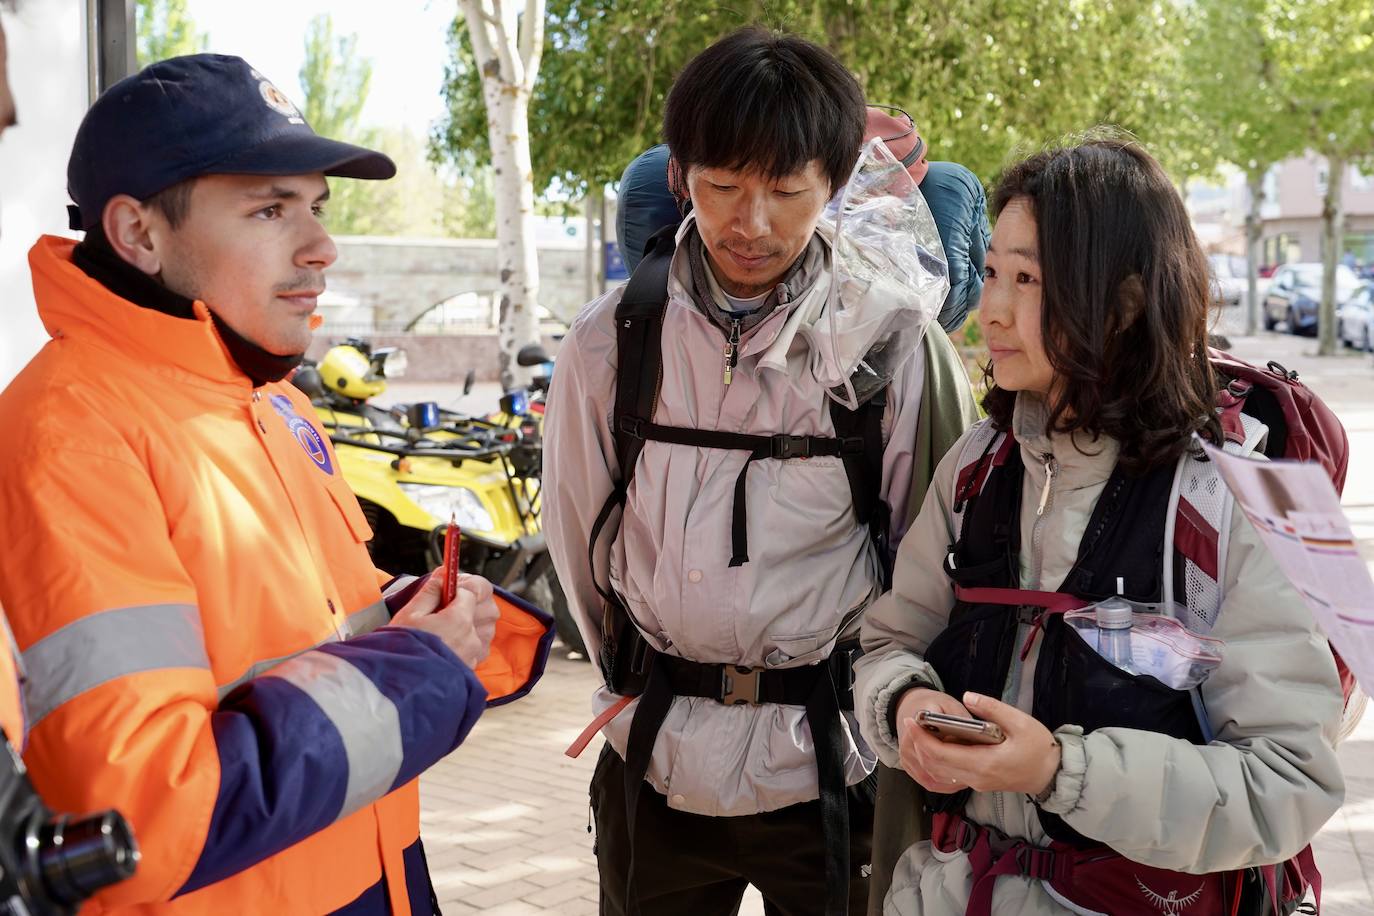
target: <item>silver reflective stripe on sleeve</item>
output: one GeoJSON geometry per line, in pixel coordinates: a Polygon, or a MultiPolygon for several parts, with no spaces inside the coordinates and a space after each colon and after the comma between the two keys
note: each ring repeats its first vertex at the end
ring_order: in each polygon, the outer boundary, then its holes
{"type": "Polygon", "coordinates": [[[232,681],[217,688],[217,701],[222,702],[225,697],[236,688],[249,681],[262,675],[281,664],[317,648],[322,645],[338,641],[338,637],[331,633],[326,639],[316,644],[292,653],[260,661],[253,664],[241,675],[232,681]]]}
{"type": "MultiPolygon", "coordinates": [[[[221,702],[232,691],[246,682],[262,675],[278,665],[323,645],[339,641],[339,634],[331,633],[318,642],[290,653],[256,662],[240,675],[231,681],[217,687],[217,701],[221,702]]],[[[390,623],[390,617],[384,601],[379,601],[349,615],[346,620],[347,631],[351,637],[362,635],[390,623]]]]}
{"type": "Polygon", "coordinates": [[[390,614],[384,601],[379,601],[348,616],[347,625],[350,637],[366,634],[390,622],[390,614]]]}
{"type": "Polygon", "coordinates": [[[73,621],[34,644],[22,655],[27,674],[26,701],[33,728],[50,713],[79,694],[120,677],[148,671],[179,668],[210,668],[198,611],[194,605],[166,604],[109,609],[73,621]]]}
{"type": "Polygon", "coordinates": [[[383,591],[383,599],[388,598],[393,596],[402,591],[416,581],[419,577],[412,575],[406,574],[396,577],[383,591]]]}
{"type": "Polygon", "coordinates": [[[349,768],[345,799],[337,818],[345,817],[389,792],[398,775],[403,762],[403,744],[398,710],[364,673],[347,661],[327,653],[312,650],[280,665],[267,676],[284,680],[306,693],[324,713],[341,737],[349,768]]]}

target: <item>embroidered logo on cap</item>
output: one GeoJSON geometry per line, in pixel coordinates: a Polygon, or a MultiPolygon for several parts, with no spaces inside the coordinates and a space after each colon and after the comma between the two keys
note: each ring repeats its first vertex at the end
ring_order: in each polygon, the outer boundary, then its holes
{"type": "Polygon", "coordinates": [[[287,117],[290,123],[297,124],[305,123],[300,111],[292,101],[273,84],[254,69],[251,75],[259,81],[259,91],[265,103],[273,110],[287,117]]]}

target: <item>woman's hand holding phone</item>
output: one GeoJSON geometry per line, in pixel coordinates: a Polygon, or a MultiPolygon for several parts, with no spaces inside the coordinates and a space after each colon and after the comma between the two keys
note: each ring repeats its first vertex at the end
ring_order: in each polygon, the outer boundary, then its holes
{"type": "Polygon", "coordinates": [[[926,766],[925,746],[929,743],[940,744],[943,740],[928,732],[917,723],[916,718],[920,711],[927,710],[953,716],[969,717],[969,712],[961,703],[945,693],[924,688],[912,688],[904,694],[898,704],[897,719],[900,758],[903,769],[919,784],[928,790],[945,793],[952,793],[968,787],[952,774],[931,772],[926,766]]]}
{"type": "Polygon", "coordinates": [[[943,693],[917,687],[904,695],[898,706],[899,749],[903,769],[925,789],[948,794],[970,787],[977,791],[1006,791],[1037,795],[1054,780],[1060,761],[1060,745],[1045,726],[1029,715],[1000,701],[973,693],[964,694],[965,705],[943,693]],[[1006,737],[1003,743],[973,746],[944,740],[917,724],[916,716],[922,709],[953,716],[976,717],[997,725],[1006,737]]]}

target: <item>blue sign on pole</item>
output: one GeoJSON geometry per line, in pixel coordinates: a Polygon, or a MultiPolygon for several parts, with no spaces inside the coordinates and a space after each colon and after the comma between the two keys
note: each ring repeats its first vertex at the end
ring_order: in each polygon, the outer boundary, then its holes
{"type": "Polygon", "coordinates": [[[629,280],[629,274],[616,241],[606,241],[604,245],[604,276],[607,281],[629,280]]]}

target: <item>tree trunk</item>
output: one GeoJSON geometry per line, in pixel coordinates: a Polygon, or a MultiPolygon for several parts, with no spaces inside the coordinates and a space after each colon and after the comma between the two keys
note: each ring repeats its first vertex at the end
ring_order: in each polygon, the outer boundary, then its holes
{"type": "Polygon", "coordinates": [[[1343,156],[1328,156],[1329,171],[1327,188],[1322,210],[1323,230],[1323,282],[1318,324],[1319,336],[1318,355],[1328,356],[1336,354],[1336,268],[1339,263],[1343,244],[1343,229],[1344,217],[1342,191],[1347,162],[1343,156]]]}
{"type": "Polygon", "coordinates": [[[598,296],[607,292],[606,261],[607,218],[608,214],[607,200],[604,185],[598,183],[596,192],[598,201],[597,248],[598,253],[597,262],[598,296]]]}
{"type": "Polygon", "coordinates": [[[494,175],[500,303],[499,358],[502,386],[507,389],[523,386],[530,381],[531,370],[516,365],[515,355],[522,346],[539,342],[537,309],[539,274],[532,218],[533,212],[532,171],[527,126],[528,96],[501,86],[494,94],[499,97],[494,108],[488,98],[489,130],[494,175]]]}
{"type": "Polygon", "coordinates": [[[593,190],[590,186],[584,202],[585,237],[584,258],[584,302],[590,302],[598,296],[597,271],[597,248],[594,227],[596,208],[593,196],[593,190]]]}
{"type": "Polygon", "coordinates": [[[1259,314],[1258,278],[1262,224],[1263,183],[1265,170],[1256,168],[1248,173],[1249,207],[1246,218],[1246,250],[1247,272],[1246,315],[1246,336],[1252,336],[1256,334],[1260,325],[1259,314]]]}
{"type": "Polygon", "coordinates": [[[500,306],[498,334],[501,382],[507,389],[529,384],[532,370],[518,366],[515,357],[521,346],[539,342],[538,303],[539,275],[533,228],[533,180],[528,127],[528,104],[538,72],[543,42],[544,0],[525,0],[523,7],[509,0],[459,0],[473,48],[474,62],[481,75],[494,179],[500,306]]]}

